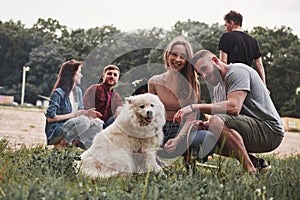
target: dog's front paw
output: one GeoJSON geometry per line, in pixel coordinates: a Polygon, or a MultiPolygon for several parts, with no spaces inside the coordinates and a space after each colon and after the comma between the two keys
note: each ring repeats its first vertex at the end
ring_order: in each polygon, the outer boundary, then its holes
{"type": "Polygon", "coordinates": [[[154,163],[150,166],[148,168],[149,171],[153,171],[157,173],[161,172],[162,171],[163,171],[162,167],[156,162],[154,163]]]}

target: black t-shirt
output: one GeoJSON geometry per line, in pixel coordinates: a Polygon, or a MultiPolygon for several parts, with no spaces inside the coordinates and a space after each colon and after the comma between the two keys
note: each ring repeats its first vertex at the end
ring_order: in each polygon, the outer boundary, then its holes
{"type": "Polygon", "coordinates": [[[222,35],[220,40],[219,43],[219,50],[221,50],[226,53],[227,53],[227,64],[232,63],[243,63],[249,65],[247,66],[251,66],[254,59],[261,57],[261,55],[259,47],[257,41],[252,37],[246,33],[241,31],[230,31],[232,32],[227,32],[222,35]]]}

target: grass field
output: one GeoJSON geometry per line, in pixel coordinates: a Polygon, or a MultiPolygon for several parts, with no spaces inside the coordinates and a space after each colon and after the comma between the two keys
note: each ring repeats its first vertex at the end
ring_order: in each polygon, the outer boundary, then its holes
{"type": "Polygon", "coordinates": [[[77,160],[81,152],[75,148],[70,148],[63,151],[46,148],[42,146],[29,149],[24,146],[14,152],[7,147],[8,142],[4,139],[0,141],[0,199],[28,199],[32,200],[37,199],[215,199],[285,199],[289,200],[299,199],[300,193],[300,167],[300,156],[279,159],[273,155],[265,156],[272,163],[272,168],[267,174],[263,175],[260,179],[242,170],[241,165],[234,159],[215,156],[207,164],[215,165],[220,169],[209,168],[197,166],[187,171],[183,164],[181,157],[174,161],[171,166],[164,168],[164,173],[157,174],[152,172],[143,174],[136,174],[129,176],[124,176],[114,177],[107,179],[97,179],[93,180],[77,172],[74,167],[74,160],[77,160]]]}

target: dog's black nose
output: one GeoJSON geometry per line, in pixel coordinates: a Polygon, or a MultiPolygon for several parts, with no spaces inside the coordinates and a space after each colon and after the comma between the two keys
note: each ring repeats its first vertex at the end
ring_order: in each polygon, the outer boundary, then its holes
{"type": "Polygon", "coordinates": [[[147,118],[153,118],[153,112],[151,111],[147,111],[147,118]]]}

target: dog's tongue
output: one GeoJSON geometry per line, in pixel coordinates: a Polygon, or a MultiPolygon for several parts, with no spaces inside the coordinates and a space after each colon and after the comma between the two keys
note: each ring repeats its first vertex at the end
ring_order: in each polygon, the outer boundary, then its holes
{"type": "Polygon", "coordinates": [[[153,118],[154,118],[153,113],[152,111],[148,111],[147,114],[147,118],[145,118],[147,122],[152,122],[153,118]]]}
{"type": "Polygon", "coordinates": [[[154,117],[148,117],[147,116],[146,121],[151,122],[152,122],[153,118],[154,117]]]}

